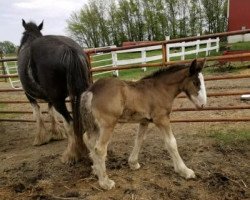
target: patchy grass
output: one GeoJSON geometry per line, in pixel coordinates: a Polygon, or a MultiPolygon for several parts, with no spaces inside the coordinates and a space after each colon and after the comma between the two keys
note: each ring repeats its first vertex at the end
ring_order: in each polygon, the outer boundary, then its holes
{"type": "Polygon", "coordinates": [[[231,44],[231,46],[230,50],[250,50],[250,42],[237,42],[239,43],[235,43],[231,44]]]}
{"type": "Polygon", "coordinates": [[[250,62],[246,61],[243,62],[231,62],[227,63],[224,65],[217,67],[219,66],[212,66],[216,63],[214,62],[208,62],[212,64],[213,65],[206,65],[209,66],[205,68],[204,73],[206,74],[223,73],[223,74],[228,73],[240,73],[241,70],[245,70],[250,68],[250,62]]]}
{"type": "Polygon", "coordinates": [[[250,143],[250,130],[244,129],[240,130],[236,129],[230,129],[226,130],[216,130],[212,131],[212,133],[208,136],[214,139],[220,143],[225,145],[229,145],[237,143],[250,143]]]}

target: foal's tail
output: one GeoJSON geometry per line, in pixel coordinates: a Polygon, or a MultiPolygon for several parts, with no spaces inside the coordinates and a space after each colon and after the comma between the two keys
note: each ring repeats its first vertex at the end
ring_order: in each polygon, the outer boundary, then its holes
{"type": "Polygon", "coordinates": [[[80,110],[82,118],[82,124],[83,124],[85,129],[90,133],[96,132],[98,130],[98,126],[95,121],[95,119],[92,112],[92,103],[93,93],[88,91],[87,91],[83,93],[81,97],[80,110]]]}
{"type": "Polygon", "coordinates": [[[76,135],[80,135],[83,134],[84,129],[82,123],[82,121],[80,113],[80,99],[82,92],[84,92],[90,86],[89,75],[89,63],[87,57],[84,53],[80,53],[73,49],[71,49],[66,52],[68,59],[65,57],[66,60],[68,60],[67,71],[67,84],[69,95],[71,100],[73,117],[73,121],[74,131],[76,135]]]}

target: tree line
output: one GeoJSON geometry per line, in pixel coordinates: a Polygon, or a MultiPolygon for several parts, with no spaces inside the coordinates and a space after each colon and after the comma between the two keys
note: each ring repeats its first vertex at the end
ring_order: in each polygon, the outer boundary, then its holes
{"type": "Polygon", "coordinates": [[[0,42],[0,53],[1,55],[5,54],[9,54],[14,53],[16,52],[17,46],[13,43],[9,41],[2,41],[4,42],[0,42]]]}
{"type": "Polygon", "coordinates": [[[70,18],[67,21],[69,34],[83,46],[92,47],[109,46],[114,44],[120,46],[125,41],[141,41],[145,40],[154,41],[164,40],[167,35],[173,38],[192,36],[199,34],[222,32],[227,30],[227,0],[110,0],[89,0],[88,4],[86,4],[78,11],[72,13],[70,18]]]}

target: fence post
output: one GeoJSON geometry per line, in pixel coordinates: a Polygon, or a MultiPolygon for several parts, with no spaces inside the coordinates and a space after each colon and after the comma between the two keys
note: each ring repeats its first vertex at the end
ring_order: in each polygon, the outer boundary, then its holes
{"type": "Polygon", "coordinates": [[[93,72],[91,71],[92,65],[92,61],[91,63],[92,59],[90,53],[87,53],[87,60],[88,64],[89,76],[90,82],[93,83],[93,72]]]}
{"type": "MultiPolygon", "coordinates": [[[[112,56],[112,65],[113,67],[117,67],[117,55],[116,51],[113,51],[111,52],[112,56]]],[[[118,70],[114,70],[113,73],[114,76],[118,77],[119,75],[119,71],[118,70]]]]}
{"type": "Polygon", "coordinates": [[[200,40],[197,40],[196,43],[196,58],[198,56],[200,49],[200,40]]]}
{"type": "Polygon", "coordinates": [[[167,55],[166,44],[162,43],[162,64],[164,67],[167,60],[167,55]]]}
{"type": "MultiPolygon", "coordinates": [[[[141,52],[142,64],[146,64],[146,48],[145,48],[141,50],[141,52]]],[[[147,69],[148,68],[144,67],[141,69],[145,72],[147,69]]]]}
{"type": "Polygon", "coordinates": [[[167,43],[166,46],[166,50],[167,58],[167,62],[171,61],[170,60],[170,49],[167,43]]]}
{"type": "Polygon", "coordinates": [[[216,52],[219,52],[219,46],[220,38],[218,36],[216,39],[216,45],[217,49],[216,47],[216,52]]]}
{"type": "Polygon", "coordinates": [[[181,56],[181,60],[185,60],[185,42],[182,42],[181,51],[182,55],[181,56]]]}
{"type": "MultiPolygon", "coordinates": [[[[6,71],[4,64],[4,61],[0,62],[2,63],[2,71],[3,75],[6,75],[7,74],[6,71]]],[[[3,59],[4,58],[3,53],[4,52],[0,51],[0,58],[3,59]]],[[[7,82],[7,78],[3,78],[5,79],[5,82],[7,82]]]]}
{"type": "Polygon", "coordinates": [[[211,42],[211,38],[209,38],[207,42],[206,52],[206,56],[210,55],[211,42]]]}

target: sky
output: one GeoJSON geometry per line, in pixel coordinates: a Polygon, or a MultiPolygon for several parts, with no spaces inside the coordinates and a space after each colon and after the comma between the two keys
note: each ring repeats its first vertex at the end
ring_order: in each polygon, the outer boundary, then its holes
{"type": "Polygon", "coordinates": [[[39,24],[44,20],[44,24],[42,33],[45,35],[51,34],[56,35],[67,35],[67,31],[66,29],[67,25],[66,21],[70,16],[72,12],[80,10],[81,7],[89,1],[87,0],[0,0],[0,42],[5,41],[12,41],[15,45],[19,45],[22,34],[24,30],[22,26],[22,18],[27,22],[32,21],[39,24]]]}

